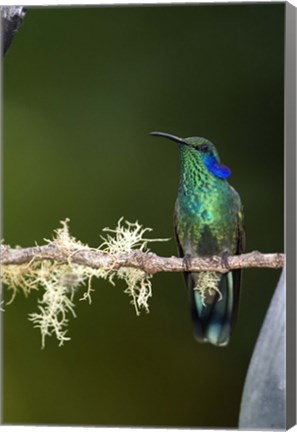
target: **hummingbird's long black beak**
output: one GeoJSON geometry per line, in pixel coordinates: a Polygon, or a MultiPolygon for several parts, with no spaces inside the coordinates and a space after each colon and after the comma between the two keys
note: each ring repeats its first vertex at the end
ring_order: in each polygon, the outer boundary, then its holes
{"type": "Polygon", "coordinates": [[[183,145],[188,145],[186,141],[183,139],[173,135],[167,133],[155,131],[154,132],[150,132],[150,135],[155,136],[163,137],[171,140],[183,145]]]}

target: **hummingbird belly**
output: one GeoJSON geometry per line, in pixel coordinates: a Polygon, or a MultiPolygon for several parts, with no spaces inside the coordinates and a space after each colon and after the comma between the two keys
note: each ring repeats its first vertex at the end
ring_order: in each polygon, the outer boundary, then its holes
{"type": "Polygon", "coordinates": [[[217,202],[215,206],[213,201],[210,205],[197,200],[195,205],[185,207],[177,199],[176,208],[176,231],[178,239],[185,255],[196,256],[207,256],[228,254],[232,254],[236,252],[237,234],[237,215],[235,210],[225,202],[217,202]]]}

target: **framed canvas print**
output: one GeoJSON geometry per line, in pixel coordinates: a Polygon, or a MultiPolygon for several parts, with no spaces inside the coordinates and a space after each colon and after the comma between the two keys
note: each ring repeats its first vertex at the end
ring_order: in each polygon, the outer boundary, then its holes
{"type": "Polygon", "coordinates": [[[296,7],[286,2],[201,4],[192,3],[33,7],[1,6],[2,70],[2,231],[1,235],[2,327],[2,425],[24,425],[222,429],[286,429],[296,424],[296,296],[295,292],[296,270],[296,7]]]}

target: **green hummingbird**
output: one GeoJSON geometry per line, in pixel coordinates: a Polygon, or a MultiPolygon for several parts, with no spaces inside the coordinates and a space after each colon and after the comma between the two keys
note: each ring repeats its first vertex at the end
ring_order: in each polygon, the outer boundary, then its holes
{"type": "MultiPolygon", "coordinates": [[[[185,260],[186,264],[190,262],[191,257],[208,257],[214,255],[222,256],[222,262],[228,267],[228,255],[242,254],[244,248],[245,236],[243,224],[243,209],[239,195],[226,179],[232,174],[229,168],[221,164],[218,153],[213,143],[203,137],[194,137],[182,138],[162,132],[151,132],[151,135],[167,138],[178,143],[181,163],[179,190],[175,206],[174,218],[175,232],[179,253],[185,260]]],[[[241,281],[241,270],[231,270],[224,274],[216,272],[184,272],[185,279],[189,292],[191,312],[195,338],[200,342],[208,342],[217,346],[224,346],[228,343],[232,326],[236,318],[238,306],[241,281]]]]}

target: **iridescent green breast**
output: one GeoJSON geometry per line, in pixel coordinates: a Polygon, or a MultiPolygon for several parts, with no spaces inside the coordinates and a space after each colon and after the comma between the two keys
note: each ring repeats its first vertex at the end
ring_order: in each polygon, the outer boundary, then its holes
{"type": "Polygon", "coordinates": [[[190,193],[185,194],[181,190],[178,196],[175,209],[176,232],[181,246],[185,254],[202,256],[209,255],[227,253],[231,254],[236,252],[237,242],[238,213],[241,207],[239,196],[229,184],[225,181],[219,181],[224,184],[217,186],[212,185],[205,189],[201,188],[199,192],[194,191],[190,193]]]}

